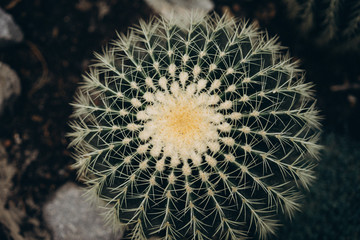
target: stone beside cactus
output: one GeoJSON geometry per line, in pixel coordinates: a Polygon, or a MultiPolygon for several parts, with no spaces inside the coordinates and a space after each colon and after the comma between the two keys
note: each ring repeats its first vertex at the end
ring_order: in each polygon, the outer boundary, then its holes
{"type": "Polygon", "coordinates": [[[193,13],[184,21],[177,19],[152,19],[148,24],[142,21],[126,35],[121,35],[101,54],[96,54],[97,62],[91,67],[78,91],[74,105],[71,138],[79,175],[88,186],[89,196],[103,203],[106,219],[116,227],[126,226],[130,229],[128,237],[132,239],[148,239],[155,236],[161,239],[242,239],[253,236],[262,239],[274,233],[279,224],[276,214],[284,214],[291,218],[300,207],[301,191],[308,188],[314,178],[313,170],[319,150],[319,116],[314,104],[312,83],[305,83],[303,73],[284,51],[275,38],[269,38],[265,32],[261,32],[253,25],[225,16],[209,16],[193,13]]]}

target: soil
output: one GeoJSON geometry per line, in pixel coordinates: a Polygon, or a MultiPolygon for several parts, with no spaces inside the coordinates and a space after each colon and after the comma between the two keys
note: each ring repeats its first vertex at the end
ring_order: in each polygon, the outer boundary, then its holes
{"type": "MultiPolygon", "coordinates": [[[[9,161],[15,165],[18,170],[13,179],[13,188],[8,200],[7,207],[12,203],[26,213],[20,227],[22,235],[28,238],[39,239],[48,238],[42,218],[41,207],[53,192],[67,181],[75,181],[76,176],[74,171],[70,167],[73,161],[67,148],[68,142],[65,135],[69,131],[68,122],[72,109],[70,105],[75,91],[93,56],[94,51],[101,52],[103,46],[112,39],[116,38],[116,32],[126,32],[128,27],[137,22],[139,18],[149,18],[151,11],[143,1],[134,0],[112,1],[73,1],[63,0],[51,1],[45,0],[23,1],[1,1],[1,7],[11,14],[24,33],[24,42],[19,45],[14,45],[0,50],[0,60],[10,65],[19,75],[22,85],[22,94],[13,107],[5,111],[0,120],[0,141],[6,147],[9,161]]],[[[0,239],[8,239],[7,235],[10,230],[5,228],[0,224],[0,239]]]]}
{"type": "MultiPolygon", "coordinates": [[[[21,210],[20,233],[26,239],[50,239],[51,235],[42,218],[42,206],[56,190],[66,182],[76,180],[76,174],[72,167],[71,150],[67,149],[69,141],[65,134],[70,131],[68,124],[72,109],[70,104],[83,74],[93,58],[93,52],[101,52],[103,47],[116,36],[116,32],[125,33],[129,27],[141,18],[147,19],[155,13],[141,0],[79,0],[75,1],[63,0],[2,0],[0,6],[11,14],[24,33],[24,42],[0,50],[0,61],[7,63],[15,70],[21,79],[22,93],[13,106],[5,111],[0,120],[0,143],[5,146],[8,157],[8,164],[17,167],[12,182],[12,188],[5,206],[8,210],[15,206],[21,210]]],[[[291,55],[302,60],[301,65],[307,72],[307,79],[316,83],[318,105],[324,118],[323,123],[325,130],[349,136],[353,139],[359,140],[360,126],[358,122],[360,115],[360,52],[351,53],[331,54],[329,49],[318,49],[303,41],[298,41],[292,38],[295,34],[290,22],[282,21],[283,6],[276,1],[227,1],[215,0],[215,11],[221,14],[225,11],[230,11],[233,15],[256,20],[260,26],[268,29],[271,36],[279,35],[282,44],[289,47],[291,55]]],[[[0,239],[10,239],[10,229],[0,222],[0,239]]]]}

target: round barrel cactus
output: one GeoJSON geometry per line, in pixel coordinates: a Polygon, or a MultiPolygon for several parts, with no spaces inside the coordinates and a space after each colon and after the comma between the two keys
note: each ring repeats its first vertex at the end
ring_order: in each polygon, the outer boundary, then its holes
{"type": "Polygon", "coordinates": [[[251,24],[228,17],[208,16],[193,13],[185,19],[175,18],[169,20],[153,18],[149,23],[141,22],[126,35],[121,35],[101,54],[96,54],[96,61],[85,76],[75,100],[71,136],[79,175],[89,187],[89,193],[103,203],[107,220],[117,226],[126,226],[131,239],[149,239],[153,237],[160,239],[242,239],[250,237],[263,238],[274,233],[279,223],[277,215],[283,214],[291,218],[300,207],[301,191],[307,188],[314,178],[313,170],[319,150],[319,118],[313,97],[312,84],[304,82],[304,74],[284,51],[275,38],[270,38],[251,24]]]}

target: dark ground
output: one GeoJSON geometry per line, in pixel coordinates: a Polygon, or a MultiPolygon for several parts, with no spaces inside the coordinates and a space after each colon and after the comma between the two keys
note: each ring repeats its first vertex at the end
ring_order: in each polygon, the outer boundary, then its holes
{"type": "MultiPolygon", "coordinates": [[[[69,129],[67,125],[72,110],[70,105],[76,88],[93,56],[94,51],[101,52],[101,47],[116,36],[116,32],[126,32],[127,28],[142,18],[148,19],[153,13],[142,0],[85,0],[81,1],[61,0],[1,0],[0,6],[11,14],[24,33],[24,42],[4,49],[0,49],[0,61],[7,63],[18,73],[22,84],[22,95],[11,109],[7,109],[0,119],[0,142],[5,146],[11,162],[15,164],[17,170],[13,179],[13,187],[6,207],[17,205],[24,213],[24,218],[20,222],[21,234],[28,239],[49,239],[49,233],[42,219],[41,207],[53,192],[66,182],[76,180],[76,173],[69,167],[73,162],[70,151],[67,149],[68,141],[65,136],[69,129]]],[[[261,26],[267,27],[271,35],[278,34],[283,45],[290,47],[291,56],[302,59],[302,68],[307,69],[307,79],[316,83],[318,105],[324,117],[324,137],[323,142],[333,150],[324,153],[326,160],[322,160],[318,169],[319,184],[313,187],[314,193],[308,194],[306,200],[313,203],[307,203],[303,215],[298,214],[298,219],[279,232],[280,239],[360,239],[360,210],[360,178],[360,155],[359,151],[360,117],[360,52],[333,54],[326,48],[319,49],[306,42],[293,38],[295,31],[291,22],[282,20],[285,14],[281,5],[275,1],[227,1],[215,0],[216,12],[221,13],[228,10],[236,16],[244,16],[258,21],[261,26]],[[326,189],[330,185],[335,188],[326,189]],[[317,215],[311,219],[312,213],[317,215]]],[[[0,222],[0,239],[9,239],[9,230],[0,222]]]]}

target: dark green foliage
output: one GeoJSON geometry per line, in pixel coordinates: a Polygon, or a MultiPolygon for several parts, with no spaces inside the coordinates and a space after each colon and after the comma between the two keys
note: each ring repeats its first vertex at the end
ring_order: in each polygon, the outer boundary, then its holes
{"type": "Polygon", "coordinates": [[[356,0],[283,0],[283,1],[287,8],[288,16],[293,20],[295,20],[300,31],[299,37],[310,41],[319,46],[326,46],[340,50],[360,50],[360,1],[356,0]]]}
{"type": "Polygon", "coordinates": [[[317,184],[310,188],[310,191],[305,198],[305,203],[302,209],[303,212],[295,217],[294,221],[286,224],[278,234],[280,240],[319,240],[351,240],[360,239],[360,142],[346,137],[330,134],[322,141],[325,146],[322,157],[322,161],[317,168],[317,184]]]}

